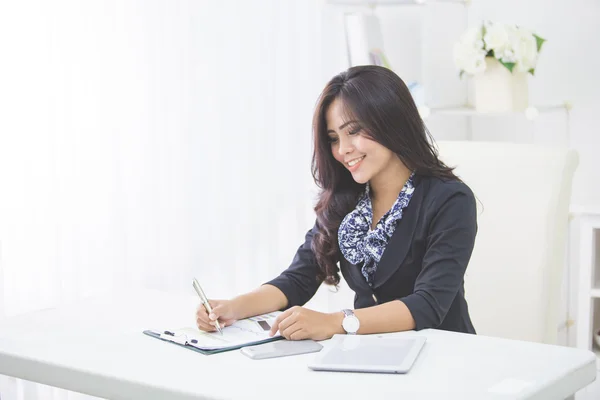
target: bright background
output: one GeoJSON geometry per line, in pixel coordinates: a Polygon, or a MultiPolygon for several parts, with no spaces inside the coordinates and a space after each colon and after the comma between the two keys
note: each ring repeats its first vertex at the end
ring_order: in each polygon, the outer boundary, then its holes
{"type": "MultiPolygon", "coordinates": [[[[312,111],[319,93],[329,78],[347,67],[340,9],[318,0],[209,1],[175,0],[54,0],[0,0],[0,318],[63,304],[85,295],[115,288],[142,287],[191,292],[191,278],[198,277],[211,297],[226,297],[252,289],[286,268],[315,218],[312,212],[316,191],[310,173],[312,111]]],[[[598,39],[600,35],[600,3],[596,0],[549,1],[539,0],[474,0],[469,8],[445,4],[414,10],[387,7],[375,10],[381,16],[388,59],[406,81],[428,77],[430,102],[441,106],[465,102],[468,93],[465,81],[458,80],[452,61],[452,44],[467,26],[485,18],[526,25],[547,39],[535,78],[530,79],[530,94],[533,104],[558,104],[571,101],[570,144],[580,152],[581,163],[575,178],[573,204],[585,206],[600,206],[600,92],[598,39]],[[425,36],[414,26],[424,13],[431,13],[425,36]]],[[[3,398],[73,398],[77,395],[3,378],[3,398]]],[[[467,119],[441,120],[432,117],[428,124],[436,139],[463,138],[467,119]]],[[[484,126],[476,122],[478,139],[511,139],[520,123],[502,121],[484,126]]],[[[537,136],[566,121],[563,115],[541,117],[536,126],[537,136]]],[[[330,297],[322,290],[311,303],[317,308],[331,307],[330,297]]]]}

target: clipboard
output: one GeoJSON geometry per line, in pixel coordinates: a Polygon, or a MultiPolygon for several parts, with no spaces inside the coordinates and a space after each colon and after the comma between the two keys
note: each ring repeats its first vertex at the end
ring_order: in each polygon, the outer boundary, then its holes
{"type": "Polygon", "coordinates": [[[223,338],[219,333],[213,332],[205,332],[201,331],[196,328],[183,328],[172,331],[165,331],[161,332],[153,330],[143,330],[145,335],[195,351],[205,355],[215,354],[238,349],[249,346],[258,345],[284,339],[284,337],[279,334],[272,337],[268,335],[272,323],[280,312],[274,312],[238,321],[231,325],[223,329],[223,338]]]}
{"type": "Polygon", "coordinates": [[[243,347],[263,344],[280,340],[285,339],[281,336],[277,336],[267,339],[232,346],[222,347],[218,349],[204,349],[193,345],[189,343],[182,343],[177,341],[171,340],[161,337],[161,333],[150,330],[144,330],[143,332],[144,334],[157,339],[163,341],[177,345],[184,348],[206,355],[216,354],[220,353],[239,349],[243,347]]]}

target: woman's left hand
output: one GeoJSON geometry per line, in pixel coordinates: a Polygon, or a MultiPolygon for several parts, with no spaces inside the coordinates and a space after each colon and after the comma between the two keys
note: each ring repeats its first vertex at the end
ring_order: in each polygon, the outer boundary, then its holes
{"type": "Polygon", "coordinates": [[[318,341],[331,338],[336,333],[343,333],[342,327],[343,313],[328,314],[319,312],[298,306],[294,306],[280,314],[276,319],[271,329],[270,334],[272,336],[279,330],[282,336],[289,340],[297,340],[310,339],[318,341]]]}

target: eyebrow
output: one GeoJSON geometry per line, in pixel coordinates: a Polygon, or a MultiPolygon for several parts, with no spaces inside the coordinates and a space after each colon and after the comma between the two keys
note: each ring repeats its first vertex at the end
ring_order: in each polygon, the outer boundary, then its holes
{"type": "MultiPolygon", "coordinates": [[[[349,125],[350,124],[358,122],[354,120],[350,120],[341,125],[338,129],[341,130],[345,127],[349,125]]],[[[331,133],[335,133],[336,132],[328,128],[327,133],[327,134],[331,133]]]]}

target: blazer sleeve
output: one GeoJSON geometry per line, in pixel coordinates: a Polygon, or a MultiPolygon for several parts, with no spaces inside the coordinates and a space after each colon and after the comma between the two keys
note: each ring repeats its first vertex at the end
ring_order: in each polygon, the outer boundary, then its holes
{"type": "Polygon", "coordinates": [[[416,330],[438,327],[443,321],[455,297],[464,284],[464,275],[471,256],[477,231],[476,201],[473,194],[469,189],[454,192],[444,200],[431,220],[421,271],[416,280],[413,293],[401,299],[409,309],[416,324],[416,330]]]}
{"type": "Polygon", "coordinates": [[[317,230],[316,225],[305,234],[305,241],[298,249],[289,267],[278,276],[270,281],[265,283],[276,287],[282,291],[289,301],[286,309],[297,305],[302,306],[313,297],[320,286],[321,282],[317,277],[319,267],[311,247],[312,239],[317,230]]]}

